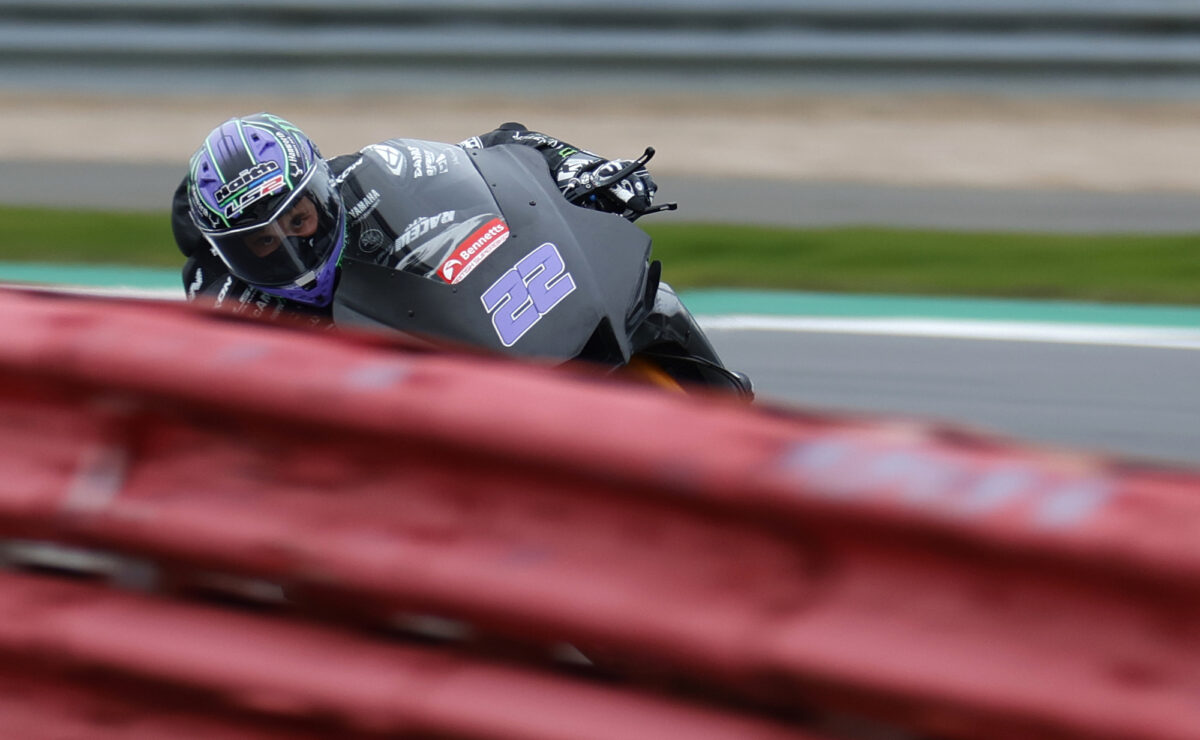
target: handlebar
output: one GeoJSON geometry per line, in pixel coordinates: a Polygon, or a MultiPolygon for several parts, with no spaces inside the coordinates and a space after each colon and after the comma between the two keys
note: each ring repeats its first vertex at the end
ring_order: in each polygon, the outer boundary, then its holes
{"type": "MultiPolygon", "coordinates": [[[[592,164],[588,171],[583,171],[567,185],[562,194],[570,202],[575,204],[599,190],[603,190],[623,180],[638,170],[643,169],[655,154],[654,147],[647,147],[643,154],[615,173],[601,178],[595,177],[591,170],[606,164],[606,160],[600,160],[592,164]]],[[[632,222],[645,215],[678,209],[678,204],[673,202],[661,204],[641,211],[631,211],[623,216],[632,222]]]]}

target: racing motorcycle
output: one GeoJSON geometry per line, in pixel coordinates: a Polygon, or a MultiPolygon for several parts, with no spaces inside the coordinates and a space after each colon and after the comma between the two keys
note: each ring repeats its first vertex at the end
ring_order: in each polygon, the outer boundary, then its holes
{"type": "Polygon", "coordinates": [[[345,257],[333,307],[333,321],[449,339],[512,355],[565,362],[580,359],[678,391],[695,386],[727,390],[749,399],[753,396],[748,376],[725,368],[707,337],[672,289],[661,280],[661,263],[650,260],[651,238],[633,222],[642,215],[676,209],[674,202],[622,215],[577,206],[645,166],[654,153],[652,148],[617,172],[602,178],[584,173],[563,193],[550,176],[541,155],[527,146],[505,145],[482,149],[446,150],[455,159],[467,155],[472,166],[443,167],[437,174],[437,188],[426,187],[388,207],[371,203],[370,215],[362,219],[351,209],[352,228],[357,229],[359,245],[399,243],[406,247],[399,262],[345,257]],[[409,225],[398,235],[393,224],[409,225]]]}

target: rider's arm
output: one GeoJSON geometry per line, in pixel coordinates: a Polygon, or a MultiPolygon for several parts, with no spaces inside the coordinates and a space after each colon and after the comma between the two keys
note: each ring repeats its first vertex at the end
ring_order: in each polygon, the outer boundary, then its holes
{"type": "MultiPolygon", "coordinates": [[[[615,172],[629,162],[622,160],[610,160],[542,133],[530,130],[520,123],[508,122],[490,132],[462,141],[459,145],[465,148],[483,148],[505,144],[518,144],[532,147],[540,152],[560,189],[565,191],[584,171],[603,176],[605,168],[615,172]]],[[[578,204],[619,213],[628,209],[639,211],[650,206],[657,187],[645,169],[641,169],[612,186],[599,197],[578,204]]]]}
{"type": "Polygon", "coordinates": [[[178,249],[187,258],[182,273],[183,286],[189,301],[201,296],[216,297],[221,294],[227,295],[232,291],[248,287],[233,278],[222,261],[212,253],[210,246],[190,218],[185,178],[175,191],[172,202],[172,232],[178,249]]]}
{"type": "Polygon", "coordinates": [[[542,133],[528,130],[523,124],[513,122],[503,124],[493,131],[460,142],[460,146],[467,148],[484,148],[505,144],[520,144],[538,150],[546,161],[551,173],[560,184],[583,165],[604,161],[602,157],[542,133]]]}

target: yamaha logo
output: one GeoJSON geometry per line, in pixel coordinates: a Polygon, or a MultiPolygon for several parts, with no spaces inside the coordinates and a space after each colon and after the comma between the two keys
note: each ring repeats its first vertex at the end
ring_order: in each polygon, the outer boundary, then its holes
{"type": "Polygon", "coordinates": [[[359,239],[358,245],[361,252],[368,254],[374,253],[384,246],[387,240],[383,232],[377,229],[371,229],[364,232],[359,239]]]}

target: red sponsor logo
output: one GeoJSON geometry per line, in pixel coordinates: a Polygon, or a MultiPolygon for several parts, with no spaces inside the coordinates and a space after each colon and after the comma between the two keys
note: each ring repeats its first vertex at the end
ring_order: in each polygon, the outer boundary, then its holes
{"type": "Polygon", "coordinates": [[[285,182],[284,175],[280,174],[262,184],[259,189],[260,197],[272,195],[283,189],[285,182]]]}
{"type": "Polygon", "coordinates": [[[491,253],[509,238],[509,228],[503,220],[497,217],[480,227],[456,247],[455,251],[439,266],[438,273],[444,281],[450,284],[456,284],[460,282],[491,253]]]}

